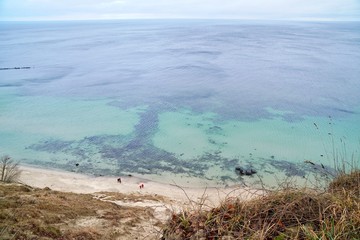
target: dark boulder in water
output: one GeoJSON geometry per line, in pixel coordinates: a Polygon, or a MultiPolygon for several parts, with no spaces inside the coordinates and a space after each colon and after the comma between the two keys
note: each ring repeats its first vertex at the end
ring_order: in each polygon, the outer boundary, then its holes
{"type": "Polygon", "coordinates": [[[253,175],[252,174],[251,170],[246,170],[245,173],[245,175],[249,176],[253,175]]]}
{"type": "Polygon", "coordinates": [[[240,167],[235,167],[235,170],[238,174],[243,175],[244,173],[244,169],[240,167]]]}
{"type": "Polygon", "coordinates": [[[251,168],[249,169],[245,169],[241,167],[237,166],[239,167],[235,167],[235,172],[240,175],[245,175],[250,176],[257,173],[257,171],[251,168]]]}

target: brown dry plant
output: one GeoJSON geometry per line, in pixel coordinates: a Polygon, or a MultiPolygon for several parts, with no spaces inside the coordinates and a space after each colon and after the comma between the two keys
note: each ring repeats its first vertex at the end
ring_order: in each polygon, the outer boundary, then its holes
{"type": "MultiPolygon", "coordinates": [[[[48,188],[41,189],[35,188],[20,184],[10,184],[0,183],[0,239],[59,239],[63,240],[70,239],[101,239],[105,240],[122,239],[158,239],[159,237],[156,231],[149,232],[149,228],[154,227],[149,223],[152,221],[156,223],[157,219],[154,219],[154,209],[140,206],[121,206],[109,201],[97,198],[95,194],[80,194],[65,192],[54,191],[48,188]],[[144,230],[147,225],[149,226],[144,230]]],[[[109,196],[114,200],[124,200],[125,198],[129,201],[140,198],[140,196],[132,195],[127,195],[115,194],[109,196]]],[[[145,199],[156,199],[158,198],[144,195],[145,199]]],[[[162,225],[158,223],[160,229],[162,225]]]]}
{"type": "Polygon", "coordinates": [[[21,172],[19,169],[18,164],[18,163],[13,161],[8,155],[5,155],[0,158],[0,181],[5,182],[16,182],[21,172]]]}
{"type": "Polygon", "coordinates": [[[218,207],[205,211],[192,210],[184,211],[179,214],[174,213],[164,229],[162,239],[275,239],[279,240],[288,239],[360,239],[360,208],[359,197],[360,171],[356,171],[352,173],[339,176],[331,183],[327,192],[319,192],[312,189],[301,189],[285,188],[281,190],[270,192],[263,196],[256,196],[248,201],[243,201],[236,198],[229,198],[223,201],[218,207]]]}

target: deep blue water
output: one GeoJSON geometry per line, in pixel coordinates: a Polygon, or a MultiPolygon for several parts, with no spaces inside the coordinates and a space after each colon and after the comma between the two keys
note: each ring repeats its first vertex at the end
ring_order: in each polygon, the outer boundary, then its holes
{"type": "Polygon", "coordinates": [[[243,165],[261,169],[266,165],[273,176],[283,169],[296,168],[293,172],[285,170],[285,175],[304,175],[304,167],[292,166],[307,159],[329,165],[336,154],[331,150],[332,139],[340,145],[335,147],[343,150],[342,141],[346,139],[348,151],[358,156],[360,127],[360,24],[353,22],[279,22],[203,21],[137,21],[40,22],[0,22],[0,153],[10,155],[27,163],[53,166],[70,170],[99,174],[114,174],[133,173],[155,178],[163,174],[168,179],[175,176],[202,178],[214,183],[239,180],[233,170],[234,166],[243,165]],[[72,167],[80,161],[80,169],[72,167]],[[10,69],[15,67],[30,67],[25,69],[10,69]]]}

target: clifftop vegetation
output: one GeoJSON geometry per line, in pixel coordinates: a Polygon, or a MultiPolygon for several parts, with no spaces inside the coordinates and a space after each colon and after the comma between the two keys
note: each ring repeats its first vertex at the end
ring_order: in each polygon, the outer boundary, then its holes
{"type": "Polygon", "coordinates": [[[172,215],[164,230],[162,239],[252,239],[256,240],[269,239],[283,240],[288,239],[320,239],[324,240],[329,239],[360,239],[360,171],[356,170],[349,174],[341,174],[332,181],[326,191],[319,191],[312,189],[293,189],[289,187],[281,190],[270,192],[262,196],[256,197],[249,201],[241,201],[237,199],[225,199],[221,205],[209,210],[191,209],[172,215]]]}
{"type": "Polygon", "coordinates": [[[140,203],[155,204],[167,202],[165,198],[159,196],[143,195],[126,195],[118,193],[79,194],[73,193],[54,191],[48,188],[40,189],[14,183],[0,183],[0,239],[5,240],[24,239],[39,239],[43,240],[58,239],[64,240],[71,239],[87,240],[142,239],[157,239],[162,225],[161,221],[157,218],[155,209],[147,207],[147,205],[142,206],[140,203]],[[116,204],[115,201],[121,201],[122,205],[116,204]],[[139,205],[130,204],[135,202],[139,205]]]}

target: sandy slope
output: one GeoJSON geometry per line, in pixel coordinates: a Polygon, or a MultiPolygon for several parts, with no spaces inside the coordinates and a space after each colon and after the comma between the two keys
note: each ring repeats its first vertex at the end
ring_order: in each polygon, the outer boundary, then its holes
{"type": "MultiPolygon", "coordinates": [[[[144,209],[152,209],[154,214],[152,219],[143,219],[139,224],[122,224],[123,229],[117,229],[122,233],[120,237],[115,239],[158,239],[161,235],[161,229],[160,225],[165,223],[173,211],[178,212],[183,209],[197,209],[197,207],[213,207],[223,200],[227,197],[235,197],[248,198],[254,195],[256,191],[236,186],[225,188],[192,188],[160,183],[129,176],[121,176],[122,183],[118,183],[116,177],[95,177],[77,173],[26,166],[21,166],[20,182],[34,187],[43,188],[48,187],[53,190],[78,193],[88,193],[93,195],[97,199],[104,201],[110,201],[125,208],[130,207],[140,207],[144,209]],[[144,188],[139,188],[139,184],[144,184],[144,188]],[[121,193],[121,198],[115,197],[121,193]],[[162,224],[158,225],[159,221],[162,224]]],[[[102,231],[105,226],[101,218],[94,217],[89,219],[81,219],[72,226],[72,229],[82,228],[84,225],[102,231]]],[[[128,218],[123,221],[130,221],[128,218]]]]}

